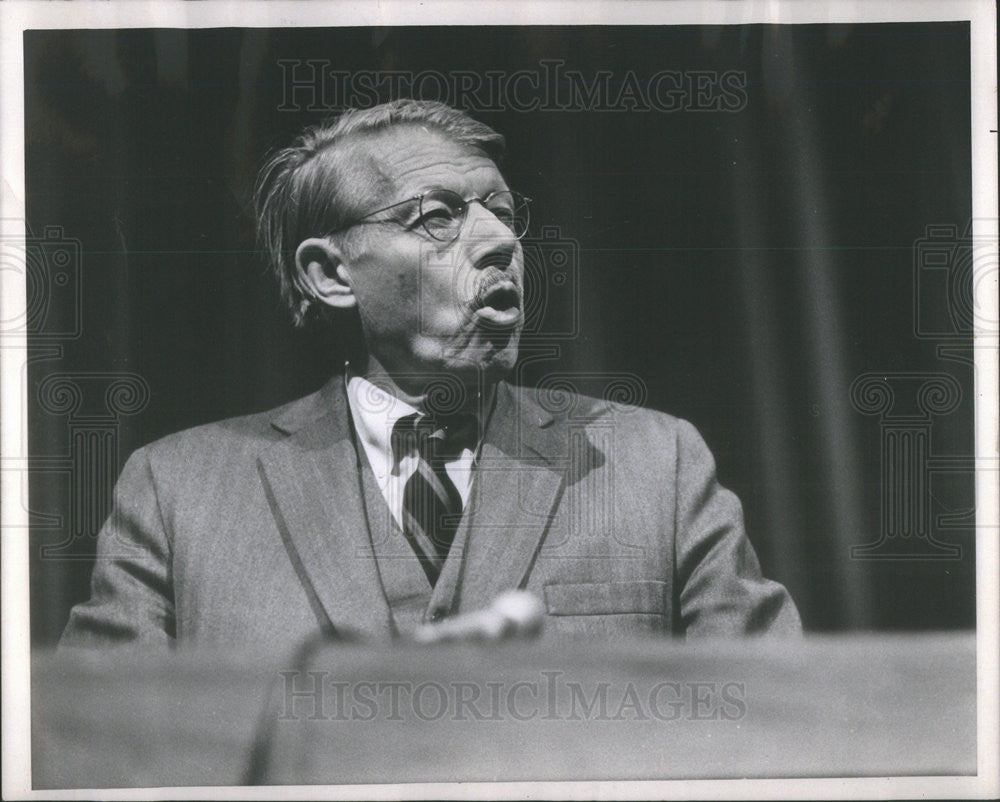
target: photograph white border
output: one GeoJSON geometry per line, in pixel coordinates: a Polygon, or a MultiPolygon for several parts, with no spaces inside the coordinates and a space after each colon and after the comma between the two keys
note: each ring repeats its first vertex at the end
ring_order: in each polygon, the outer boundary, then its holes
{"type": "MultiPolygon", "coordinates": [[[[1000,698],[998,692],[998,628],[1000,556],[998,545],[998,343],[996,333],[978,332],[975,351],[977,503],[976,571],[978,680],[978,775],[974,777],[924,777],[825,779],[387,785],[383,786],[209,787],[31,792],[28,570],[27,488],[9,478],[27,473],[26,391],[22,382],[26,353],[25,340],[5,337],[0,352],[0,454],[2,458],[2,584],[3,798],[8,799],[201,799],[206,798],[283,799],[536,798],[785,798],[994,797],[1000,795],[997,734],[1000,729],[1000,698]]],[[[24,185],[23,30],[67,28],[380,26],[462,24],[521,25],[831,23],[970,20],[971,24],[973,237],[996,240],[997,202],[996,10],[993,2],[928,2],[924,0],[897,2],[666,2],[570,0],[554,3],[508,0],[399,2],[392,0],[355,0],[351,2],[247,2],[216,0],[194,3],[168,0],[55,3],[17,0],[0,4],[0,224],[24,221],[24,185]]],[[[0,278],[2,320],[24,313],[25,278],[4,270],[0,278]]],[[[978,282],[976,299],[981,319],[998,320],[998,289],[994,283],[978,282]]]]}

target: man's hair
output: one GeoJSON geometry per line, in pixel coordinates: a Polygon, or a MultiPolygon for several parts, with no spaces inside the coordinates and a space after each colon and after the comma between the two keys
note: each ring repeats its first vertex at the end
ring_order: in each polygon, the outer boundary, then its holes
{"type": "Polygon", "coordinates": [[[349,109],[324,123],[306,128],[291,145],[272,154],[259,173],[254,193],[259,245],[278,281],[282,301],[290,311],[296,326],[304,325],[315,302],[304,285],[295,264],[295,253],[299,244],[307,238],[325,236],[347,224],[354,215],[365,191],[370,195],[380,182],[377,170],[366,169],[368,159],[350,158],[355,146],[364,141],[366,135],[376,134],[396,126],[413,125],[434,130],[456,143],[481,150],[499,166],[504,152],[504,137],[486,125],[440,102],[402,99],[363,110],[349,109]]]}

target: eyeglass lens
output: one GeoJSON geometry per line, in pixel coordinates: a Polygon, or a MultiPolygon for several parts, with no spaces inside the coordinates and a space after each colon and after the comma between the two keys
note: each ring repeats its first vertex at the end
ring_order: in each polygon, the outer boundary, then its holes
{"type": "MultiPolygon", "coordinates": [[[[429,236],[441,241],[451,241],[457,237],[465,220],[469,204],[459,195],[451,190],[441,189],[428,192],[421,198],[420,219],[429,236]]],[[[500,191],[492,194],[479,202],[514,233],[520,239],[527,231],[529,217],[527,200],[519,194],[511,191],[500,191]]]]}

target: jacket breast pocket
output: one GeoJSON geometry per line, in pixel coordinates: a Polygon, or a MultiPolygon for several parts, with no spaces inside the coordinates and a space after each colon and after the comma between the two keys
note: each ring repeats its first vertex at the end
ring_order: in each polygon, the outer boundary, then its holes
{"type": "Polygon", "coordinates": [[[551,616],[624,615],[632,614],[651,615],[664,615],[665,609],[666,582],[652,580],[636,580],[628,582],[553,583],[543,587],[547,613],[551,616]]]}

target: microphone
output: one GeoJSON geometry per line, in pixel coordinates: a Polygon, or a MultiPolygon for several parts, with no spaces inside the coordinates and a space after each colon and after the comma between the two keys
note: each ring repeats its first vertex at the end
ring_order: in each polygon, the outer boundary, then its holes
{"type": "Polygon", "coordinates": [[[488,608],[458,615],[440,622],[422,625],[410,636],[416,643],[427,644],[455,640],[498,640],[515,637],[533,637],[541,631],[544,617],[544,607],[538,598],[528,592],[520,590],[511,590],[498,595],[488,608]]]}

